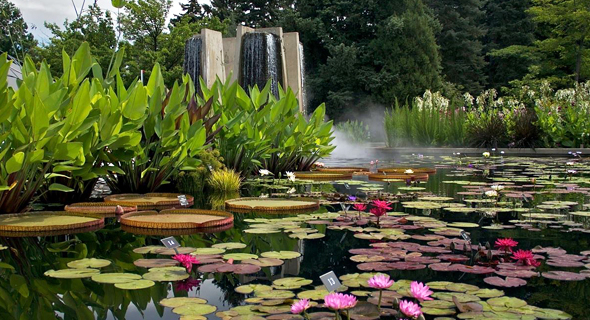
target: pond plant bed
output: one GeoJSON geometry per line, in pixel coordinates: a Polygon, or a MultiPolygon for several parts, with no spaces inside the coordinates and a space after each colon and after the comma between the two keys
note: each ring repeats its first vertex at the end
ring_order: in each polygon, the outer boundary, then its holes
{"type": "MultiPolygon", "coordinates": [[[[162,311],[152,317],[167,319],[302,319],[291,311],[294,304],[309,307],[304,311],[313,319],[341,317],[359,320],[378,319],[584,319],[586,314],[584,303],[590,283],[590,177],[590,167],[586,162],[564,159],[496,158],[492,157],[421,159],[405,157],[392,164],[401,168],[437,168],[426,180],[390,179],[375,182],[362,174],[349,180],[288,182],[266,179],[264,185],[252,183],[243,192],[251,197],[226,200],[226,207],[234,214],[198,209],[182,209],[126,213],[118,218],[105,216],[103,229],[62,238],[39,236],[6,238],[6,248],[25,250],[26,255],[44,257],[25,275],[33,281],[51,283],[46,289],[28,286],[29,293],[50,298],[69,293],[73,285],[82,285],[75,295],[83,305],[72,305],[77,310],[94,310],[92,301],[105,303],[117,295],[129,297],[109,308],[127,308],[125,319],[142,319],[152,307],[162,311]],[[333,270],[342,284],[331,297],[318,277],[333,270]],[[181,245],[177,252],[161,245],[160,239],[174,235],[181,245]],[[354,302],[346,309],[334,310],[331,298],[354,302]],[[258,197],[274,186],[280,187],[274,190],[285,197],[277,198],[258,197]],[[568,174],[564,168],[577,171],[568,174]]],[[[0,251],[2,263],[17,266],[17,259],[6,249],[0,251]]],[[[10,283],[0,283],[1,288],[11,288],[10,283]]]]}

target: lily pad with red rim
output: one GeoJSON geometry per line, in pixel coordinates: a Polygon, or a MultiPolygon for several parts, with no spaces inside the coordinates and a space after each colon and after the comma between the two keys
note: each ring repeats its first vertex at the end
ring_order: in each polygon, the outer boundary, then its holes
{"type": "Polygon", "coordinates": [[[519,278],[507,277],[505,279],[498,277],[486,277],[488,278],[484,278],[484,282],[491,285],[499,287],[518,287],[523,286],[527,284],[527,281],[519,278]]]}
{"type": "Polygon", "coordinates": [[[543,272],[541,275],[546,278],[554,280],[565,281],[580,281],[585,280],[587,276],[583,274],[571,272],[563,271],[550,271],[546,272],[543,272]]]}

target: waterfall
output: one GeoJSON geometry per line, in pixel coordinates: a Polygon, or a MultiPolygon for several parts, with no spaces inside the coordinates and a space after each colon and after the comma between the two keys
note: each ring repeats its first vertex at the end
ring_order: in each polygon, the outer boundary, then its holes
{"type": "Polygon", "coordinates": [[[189,74],[193,81],[197,90],[200,88],[199,83],[199,77],[202,76],[202,64],[201,60],[202,46],[202,40],[200,36],[195,36],[186,41],[185,48],[184,71],[185,74],[189,74]]]}
{"type": "Polygon", "coordinates": [[[257,85],[259,89],[264,88],[268,80],[272,80],[271,85],[271,91],[277,98],[279,94],[279,86],[284,84],[283,74],[281,42],[280,38],[275,34],[260,32],[255,32],[251,33],[246,33],[242,38],[239,81],[243,88],[253,87],[257,85]]]}
{"type": "Polygon", "coordinates": [[[306,114],[307,112],[307,94],[305,68],[305,62],[303,45],[300,41],[299,44],[299,52],[300,62],[301,84],[301,95],[302,99],[301,104],[303,108],[303,113],[306,114]]]}

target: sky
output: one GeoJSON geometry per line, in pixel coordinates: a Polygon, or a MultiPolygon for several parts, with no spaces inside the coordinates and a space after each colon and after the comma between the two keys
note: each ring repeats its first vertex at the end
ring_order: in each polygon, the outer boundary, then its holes
{"type": "MultiPolygon", "coordinates": [[[[46,43],[52,34],[44,26],[45,21],[58,24],[61,28],[65,19],[71,20],[75,19],[76,15],[73,3],[78,9],[83,5],[84,0],[9,0],[17,6],[21,11],[22,15],[29,27],[30,31],[40,43],[46,43]]],[[[108,10],[117,13],[116,9],[111,4],[111,0],[96,0],[100,7],[104,10],[108,10]]],[[[183,0],[173,0],[171,9],[168,18],[174,17],[174,15],[181,12],[180,4],[183,0]]],[[[94,3],[95,0],[86,0],[85,7],[94,3]]],[[[199,1],[205,3],[210,1],[199,1]]]]}

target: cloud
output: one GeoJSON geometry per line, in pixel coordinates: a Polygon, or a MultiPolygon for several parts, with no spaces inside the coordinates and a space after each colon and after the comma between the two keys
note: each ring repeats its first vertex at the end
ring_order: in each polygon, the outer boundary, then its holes
{"type": "MultiPolygon", "coordinates": [[[[79,0],[8,0],[15,4],[20,9],[23,16],[28,25],[31,32],[39,42],[43,43],[47,42],[51,35],[50,31],[44,27],[44,22],[55,23],[61,27],[66,19],[70,21],[76,18],[76,12],[73,3],[79,11],[83,3],[85,7],[94,3],[94,0],[79,0]]],[[[110,0],[95,0],[103,10],[107,10],[116,13],[117,9],[113,7],[110,0]]],[[[174,0],[168,18],[174,17],[174,15],[181,12],[180,4],[186,1],[182,1],[174,0]]]]}

